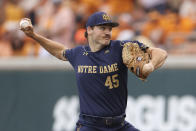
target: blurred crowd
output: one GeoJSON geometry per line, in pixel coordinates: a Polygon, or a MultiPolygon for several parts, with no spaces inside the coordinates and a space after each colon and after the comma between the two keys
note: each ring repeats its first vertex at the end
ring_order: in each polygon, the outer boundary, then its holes
{"type": "Polygon", "coordinates": [[[167,50],[171,54],[175,54],[179,55],[184,54],[196,54],[196,0],[95,0],[97,1],[91,0],[1,0],[0,3],[0,57],[25,56],[41,57],[45,56],[49,56],[45,50],[37,43],[31,39],[25,36],[23,32],[19,30],[19,22],[22,18],[26,17],[31,19],[35,31],[51,39],[59,42],[65,45],[69,48],[72,48],[78,45],[88,44],[84,36],[85,28],[85,24],[89,15],[97,11],[104,11],[111,15],[113,20],[120,23],[119,28],[113,28],[112,39],[125,40],[130,40],[137,39],[152,46],[159,47],[167,50]]]}

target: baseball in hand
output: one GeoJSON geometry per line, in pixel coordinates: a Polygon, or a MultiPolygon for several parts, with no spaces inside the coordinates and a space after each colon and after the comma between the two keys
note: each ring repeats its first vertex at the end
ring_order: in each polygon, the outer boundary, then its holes
{"type": "Polygon", "coordinates": [[[30,25],[30,22],[28,20],[22,19],[20,22],[20,28],[23,29],[24,29],[30,25]]]}
{"type": "Polygon", "coordinates": [[[149,63],[144,65],[143,68],[143,72],[146,73],[151,73],[154,69],[154,67],[152,63],[151,62],[149,63]]]}

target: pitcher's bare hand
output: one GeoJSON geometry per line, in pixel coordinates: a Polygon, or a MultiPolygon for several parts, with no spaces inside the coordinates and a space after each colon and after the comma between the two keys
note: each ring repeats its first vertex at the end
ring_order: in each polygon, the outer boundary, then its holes
{"type": "Polygon", "coordinates": [[[34,33],[32,24],[30,19],[28,18],[23,18],[22,20],[21,18],[20,25],[20,30],[22,30],[26,35],[30,37],[33,36],[34,33]]]}

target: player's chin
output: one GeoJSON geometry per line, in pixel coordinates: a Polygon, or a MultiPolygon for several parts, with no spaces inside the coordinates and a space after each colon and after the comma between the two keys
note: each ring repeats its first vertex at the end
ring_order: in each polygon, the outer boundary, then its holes
{"type": "Polygon", "coordinates": [[[111,39],[106,39],[103,41],[103,45],[107,46],[108,44],[109,46],[110,40],[111,39]]]}

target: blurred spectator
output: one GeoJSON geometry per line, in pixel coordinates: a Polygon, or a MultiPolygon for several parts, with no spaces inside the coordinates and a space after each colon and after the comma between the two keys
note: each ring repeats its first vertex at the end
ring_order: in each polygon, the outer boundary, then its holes
{"type": "Polygon", "coordinates": [[[160,14],[156,11],[151,11],[153,12],[149,12],[148,15],[149,21],[145,23],[147,24],[144,25],[144,27],[142,31],[142,35],[143,35],[152,40],[152,41],[156,46],[160,46],[162,43],[163,31],[163,27],[162,29],[160,21],[162,21],[161,14],[160,14]]]}
{"type": "Polygon", "coordinates": [[[3,32],[2,34],[1,32],[0,39],[0,51],[1,49],[0,53],[0,57],[9,57],[13,55],[12,49],[11,45],[9,41],[9,36],[7,32],[3,32]]]}
{"type": "Polygon", "coordinates": [[[180,7],[183,1],[184,0],[167,0],[168,4],[168,8],[169,8],[174,11],[177,12],[179,11],[179,7],[180,7]]]}
{"type": "Polygon", "coordinates": [[[34,1],[30,0],[21,0],[19,6],[20,4],[20,8],[21,6],[25,12],[25,16],[31,19],[32,24],[34,25],[38,24],[35,22],[37,22],[36,18],[36,14],[39,7],[43,5],[47,0],[32,0],[34,1]]]}
{"type": "Polygon", "coordinates": [[[2,27],[5,20],[5,2],[4,1],[0,1],[0,9],[1,7],[0,16],[0,36],[1,34],[1,27],[2,27]]]}
{"type": "Polygon", "coordinates": [[[134,30],[136,35],[140,35],[142,31],[142,30],[144,27],[144,26],[148,20],[149,19],[147,14],[143,8],[139,7],[135,6],[137,7],[133,10],[132,14],[132,18],[133,20],[132,24],[131,24],[134,30]]]}
{"type": "Polygon", "coordinates": [[[8,0],[10,1],[6,1],[5,4],[5,16],[6,22],[16,22],[22,18],[24,17],[24,10],[19,6],[19,2],[21,1],[17,0],[8,0]]]}
{"type": "Polygon", "coordinates": [[[71,5],[73,10],[75,14],[75,23],[76,21],[74,36],[74,41],[76,45],[82,45],[87,44],[87,41],[84,35],[85,31],[86,31],[85,27],[86,21],[88,18],[89,12],[90,12],[96,11],[99,5],[96,3],[90,3],[93,1],[85,1],[88,3],[83,3],[83,0],[73,0],[72,2],[71,0],[71,5]],[[90,9],[91,8],[93,9],[90,9]],[[89,8],[89,11],[88,10],[89,8]]]}
{"type": "Polygon", "coordinates": [[[62,0],[52,0],[53,4],[53,14],[52,12],[51,17],[53,17],[51,26],[49,32],[50,30],[50,34],[49,34],[52,39],[61,43],[67,46],[67,48],[73,48],[75,46],[73,42],[73,37],[72,37],[75,27],[75,17],[72,10],[71,9],[68,1],[67,0],[64,4],[62,0]]]}
{"type": "Polygon", "coordinates": [[[191,18],[195,25],[195,29],[196,27],[196,0],[184,0],[181,6],[180,7],[180,11],[179,9],[181,17],[186,17],[191,18]]]}
{"type": "Polygon", "coordinates": [[[140,35],[138,36],[137,36],[133,39],[136,40],[137,40],[141,42],[150,47],[155,47],[155,44],[148,38],[144,36],[140,35]]]}
{"type": "Polygon", "coordinates": [[[10,30],[17,29],[18,25],[18,21],[24,17],[24,11],[19,5],[19,0],[8,0],[10,1],[5,1],[4,10],[5,15],[5,19],[4,26],[6,30],[10,30]]]}
{"type": "Polygon", "coordinates": [[[131,24],[133,20],[131,19],[133,19],[131,15],[126,13],[124,13],[120,15],[119,18],[118,22],[120,23],[119,29],[118,27],[119,32],[117,36],[117,39],[120,40],[132,40],[135,35],[135,33],[131,25],[131,24]]]}
{"type": "Polygon", "coordinates": [[[196,50],[193,50],[195,42],[193,39],[195,36],[194,30],[196,29],[196,0],[138,0],[123,0],[123,2],[118,0],[97,0],[96,2],[91,0],[19,0],[0,0],[0,6],[1,10],[0,15],[0,47],[2,51],[0,55],[3,56],[36,56],[49,55],[46,51],[41,49],[39,44],[24,36],[18,29],[18,23],[21,18],[26,17],[30,18],[36,30],[37,30],[47,37],[66,45],[68,48],[72,48],[78,45],[83,45],[88,43],[84,36],[86,21],[89,15],[97,11],[105,11],[113,16],[114,21],[118,21],[120,24],[119,28],[113,28],[112,39],[117,39],[121,40],[128,39],[141,39],[145,41],[153,41],[151,45],[165,48],[172,53],[180,53],[178,52],[191,53],[196,52],[196,50]]]}
{"type": "Polygon", "coordinates": [[[24,42],[23,43],[24,37],[19,37],[18,38],[20,30],[19,32],[18,28],[19,30],[18,21],[24,17],[24,11],[19,5],[20,0],[8,0],[10,1],[5,1],[5,7],[4,5],[5,15],[4,28],[6,33],[8,36],[9,37],[5,37],[4,42],[6,38],[10,43],[13,51],[13,55],[17,56],[19,55],[23,55],[24,42]]]}
{"type": "Polygon", "coordinates": [[[10,36],[10,40],[12,47],[13,51],[13,55],[16,56],[26,56],[27,52],[25,50],[24,44],[25,46],[24,39],[24,34],[21,34],[23,33],[16,30],[12,30],[14,31],[9,32],[10,36]]]}
{"type": "Polygon", "coordinates": [[[52,19],[51,17],[50,19],[53,9],[53,5],[51,1],[52,0],[45,0],[43,3],[38,6],[36,11],[37,19],[37,28],[36,28],[38,31],[43,33],[48,31],[51,26],[52,22],[51,23],[52,19]]]}
{"type": "Polygon", "coordinates": [[[119,0],[102,0],[102,4],[99,9],[99,10],[107,12],[113,16],[120,15],[122,13],[131,13],[133,11],[134,1],[135,0],[123,0],[123,2],[119,0]]]}
{"type": "Polygon", "coordinates": [[[171,47],[171,45],[177,45],[181,44],[186,41],[185,40],[186,38],[182,36],[184,36],[194,31],[194,26],[193,22],[190,18],[186,18],[180,17],[177,13],[173,12],[170,10],[169,10],[163,15],[162,15],[155,11],[149,13],[149,21],[147,22],[146,23],[143,29],[143,30],[142,34],[147,37],[150,38],[155,45],[164,48],[168,48],[168,44],[166,44],[168,40],[170,41],[169,46],[170,49],[171,47]],[[184,35],[179,35],[182,34],[184,35]]]}
{"type": "MultiPolygon", "coordinates": [[[[110,0],[99,0],[101,1],[100,5],[98,9],[100,11],[106,12],[110,14],[112,14],[112,9],[112,5],[110,0]]],[[[114,15],[112,15],[112,16],[113,16],[114,15]]]]}
{"type": "MultiPolygon", "coordinates": [[[[47,1],[42,9],[42,12],[40,12],[38,20],[39,20],[38,27],[39,28],[43,30],[43,32],[45,35],[53,40],[63,44],[66,45],[67,48],[71,48],[75,47],[75,44],[73,42],[73,35],[75,28],[75,16],[71,8],[70,3],[68,0],[64,2],[62,1],[64,0],[49,0],[51,1],[47,1]]],[[[41,47],[41,53],[45,54],[46,53],[41,47]]]]}
{"type": "Polygon", "coordinates": [[[25,36],[23,32],[18,30],[10,32],[10,40],[12,47],[13,51],[13,55],[16,56],[38,56],[38,52],[40,47],[39,44],[36,43],[36,42],[29,38],[25,36]]]}
{"type": "MultiPolygon", "coordinates": [[[[194,30],[194,26],[193,21],[189,18],[184,18],[180,17],[177,13],[172,12],[168,12],[167,15],[166,14],[163,18],[163,19],[162,23],[161,21],[162,27],[164,27],[164,38],[165,40],[169,38],[167,37],[172,37],[173,34],[180,33],[188,34],[192,32],[194,30]]],[[[184,38],[180,35],[180,36],[174,38],[176,39],[173,39],[172,44],[176,44],[176,45],[184,42],[184,38]]],[[[167,41],[162,41],[165,42],[167,41]]]]}
{"type": "Polygon", "coordinates": [[[79,0],[80,2],[80,7],[81,5],[80,9],[81,7],[84,8],[85,14],[86,12],[88,16],[97,11],[100,6],[102,1],[106,2],[109,0],[97,0],[96,2],[92,0],[79,0]]]}
{"type": "Polygon", "coordinates": [[[167,7],[167,0],[139,0],[139,4],[140,3],[142,7],[145,7],[143,8],[147,10],[146,11],[156,10],[160,12],[161,14],[165,13],[165,11],[167,7]]]}
{"type": "MultiPolygon", "coordinates": [[[[189,49],[191,49],[190,46],[192,45],[193,47],[191,48],[194,48],[194,47],[193,44],[189,44],[190,42],[188,38],[190,34],[191,35],[194,30],[194,26],[193,21],[189,18],[181,17],[179,14],[175,13],[169,12],[163,17],[162,28],[163,26],[165,31],[164,36],[164,41],[165,45],[167,48],[168,52],[177,53],[181,53],[179,54],[185,53],[187,54],[194,51],[189,49]],[[179,49],[184,49],[180,51],[179,50],[179,49]],[[182,47],[184,48],[181,48],[182,47]]],[[[194,50],[196,54],[196,50],[194,49],[194,50]]]]}
{"type": "Polygon", "coordinates": [[[82,28],[80,29],[78,29],[75,34],[74,39],[75,43],[78,45],[83,45],[87,44],[87,41],[84,35],[86,31],[86,29],[82,28]]]}

